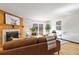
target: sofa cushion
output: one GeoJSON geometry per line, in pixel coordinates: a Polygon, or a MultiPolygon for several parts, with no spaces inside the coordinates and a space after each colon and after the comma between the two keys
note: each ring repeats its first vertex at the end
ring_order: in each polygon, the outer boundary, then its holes
{"type": "Polygon", "coordinates": [[[30,39],[26,39],[14,40],[7,42],[4,43],[3,48],[5,50],[11,49],[24,46],[35,44],[37,43],[37,42],[36,38],[28,38],[30,39]]]}
{"type": "Polygon", "coordinates": [[[39,37],[38,39],[38,43],[47,42],[46,38],[44,37],[39,37]]]}

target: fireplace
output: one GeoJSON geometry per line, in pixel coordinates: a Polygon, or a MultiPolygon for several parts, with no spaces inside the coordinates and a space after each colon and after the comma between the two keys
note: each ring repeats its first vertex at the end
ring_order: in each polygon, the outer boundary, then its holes
{"type": "Polygon", "coordinates": [[[19,38],[19,34],[18,31],[14,31],[10,32],[6,32],[6,41],[11,41],[12,40],[11,37],[15,38],[19,38]]]}
{"type": "Polygon", "coordinates": [[[3,30],[3,43],[9,41],[13,40],[11,38],[11,37],[15,38],[19,38],[20,34],[19,36],[20,30],[18,29],[6,29],[8,30],[3,30]]]}

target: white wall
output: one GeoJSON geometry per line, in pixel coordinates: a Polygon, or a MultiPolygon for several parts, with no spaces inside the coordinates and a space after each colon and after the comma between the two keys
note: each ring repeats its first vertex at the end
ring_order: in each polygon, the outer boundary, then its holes
{"type": "Polygon", "coordinates": [[[79,44],[79,12],[77,11],[73,13],[72,14],[67,16],[63,18],[63,23],[62,27],[64,32],[66,32],[63,36],[63,38],[71,41],[78,42],[79,44]]]}
{"type": "Polygon", "coordinates": [[[30,19],[24,19],[24,27],[25,33],[28,32],[30,33],[30,29],[32,26],[32,20],[30,19]]]}
{"type": "Polygon", "coordinates": [[[52,30],[54,29],[55,31],[56,27],[56,22],[57,20],[61,20],[62,22],[62,31],[58,31],[56,32],[61,32],[62,36],[62,38],[68,40],[72,41],[77,42],[79,43],[79,11],[78,10],[74,12],[70,12],[72,13],[66,15],[60,16],[62,18],[59,19],[51,20],[50,23],[52,27],[51,31],[52,30]]]}

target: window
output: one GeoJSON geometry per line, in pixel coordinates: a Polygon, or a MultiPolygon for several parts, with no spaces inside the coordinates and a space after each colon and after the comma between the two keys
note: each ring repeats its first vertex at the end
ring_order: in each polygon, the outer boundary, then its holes
{"type": "Polygon", "coordinates": [[[42,35],[43,35],[43,24],[38,24],[34,23],[33,26],[34,28],[35,26],[37,30],[36,33],[42,35]]]}
{"type": "Polygon", "coordinates": [[[33,24],[33,27],[37,28],[36,29],[36,36],[38,33],[38,24],[33,24]]]}
{"type": "Polygon", "coordinates": [[[39,24],[39,34],[42,35],[43,35],[43,24],[39,24]]]}

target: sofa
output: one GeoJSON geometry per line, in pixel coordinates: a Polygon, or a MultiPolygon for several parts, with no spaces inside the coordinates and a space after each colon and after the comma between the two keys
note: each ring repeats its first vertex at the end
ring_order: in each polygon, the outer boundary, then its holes
{"type": "Polygon", "coordinates": [[[49,50],[48,51],[47,41],[45,37],[43,37],[37,38],[33,37],[31,38],[22,39],[18,40],[14,40],[4,43],[3,47],[3,51],[0,52],[0,55],[42,55],[55,54],[53,53],[58,52],[59,55],[60,47],[60,41],[55,39],[52,39],[56,41],[56,47],[51,46],[53,47],[49,50]]]}

